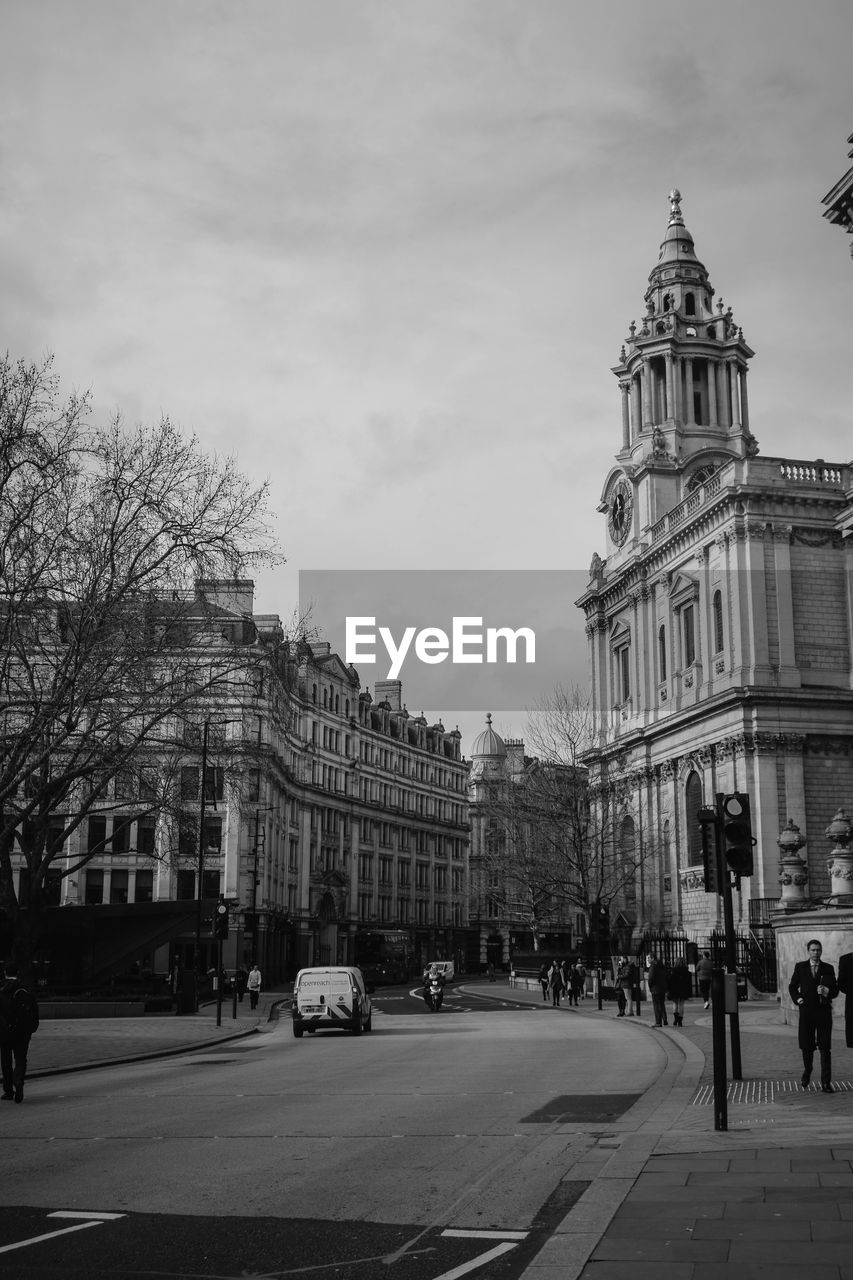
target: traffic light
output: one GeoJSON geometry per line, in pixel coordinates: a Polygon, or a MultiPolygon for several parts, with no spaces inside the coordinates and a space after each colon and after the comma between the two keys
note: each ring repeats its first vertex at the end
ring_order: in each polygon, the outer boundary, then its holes
{"type": "Polygon", "coordinates": [[[722,887],[720,879],[719,858],[717,836],[717,815],[714,808],[703,806],[698,809],[697,818],[701,828],[703,863],[704,889],[706,893],[722,894],[722,887]]]}
{"type": "Polygon", "coordinates": [[[229,933],[229,925],[228,908],[225,902],[221,900],[215,908],[213,926],[213,935],[215,939],[222,941],[227,940],[229,933]]]}
{"type": "Polygon", "coordinates": [[[751,876],[753,872],[753,847],[756,843],[752,835],[749,796],[743,793],[734,793],[722,796],[721,813],[724,851],[726,862],[731,871],[740,877],[751,876]]]}

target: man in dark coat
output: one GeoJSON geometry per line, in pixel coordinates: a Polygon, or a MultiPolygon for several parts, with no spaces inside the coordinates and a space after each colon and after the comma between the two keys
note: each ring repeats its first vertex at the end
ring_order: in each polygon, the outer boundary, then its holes
{"type": "Polygon", "coordinates": [[[665,965],[657,956],[652,955],[647,974],[647,986],[652,1000],[655,1020],[654,1027],[660,1027],[667,1024],[666,1005],[666,997],[668,986],[668,975],[665,965]]]}
{"type": "Polygon", "coordinates": [[[823,945],[813,938],[807,945],[809,959],[796,964],[789,985],[789,995],[799,1011],[798,1043],[802,1054],[804,1070],[801,1080],[802,1087],[807,1089],[811,1077],[815,1047],[819,1050],[821,1066],[821,1088],[826,1093],[832,1093],[831,1074],[831,1061],[832,1001],[838,994],[839,989],[833,967],[821,959],[823,945]]]}
{"type": "Polygon", "coordinates": [[[838,970],[838,988],[845,996],[845,1039],[847,1048],[853,1048],[853,952],[844,953],[839,959],[838,970]]]}
{"type": "Polygon", "coordinates": [[[27,1067],[27,1059],[30,1040],[39,1023],[38,1008],[36,1001],[19,980],[17,964],[6,962],[4,976],[0,986],[0,1024],[3,1030],[0,1040],[0,1070],[2,1074],[2,1100],[22,1103],[27,1067]]]}

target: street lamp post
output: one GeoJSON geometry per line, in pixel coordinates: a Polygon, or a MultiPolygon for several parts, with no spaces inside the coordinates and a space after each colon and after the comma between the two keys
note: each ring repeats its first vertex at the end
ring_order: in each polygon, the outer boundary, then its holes
{"type": "Polygon", "coordinates": [[[196,927],[195,938],[195,955],[194,959],[196,974],[200,977],[202,973],[201,949],[204,855],[204,837],[207,760],[210,720],[205,718],[203,729],[201,766],[201,785],[198,839],[196,927]]]}

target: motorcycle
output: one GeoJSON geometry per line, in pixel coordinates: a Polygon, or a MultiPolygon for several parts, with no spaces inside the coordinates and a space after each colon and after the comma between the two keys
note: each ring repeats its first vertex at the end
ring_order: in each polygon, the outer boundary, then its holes
{"type": "Polygon", "coordinates": [[[438,1012],[441,1007],[443,999],[443,986],[439,977],[432,977],[426,981],[424,989],[424,1000],[431,1012],[438,1012]]]}

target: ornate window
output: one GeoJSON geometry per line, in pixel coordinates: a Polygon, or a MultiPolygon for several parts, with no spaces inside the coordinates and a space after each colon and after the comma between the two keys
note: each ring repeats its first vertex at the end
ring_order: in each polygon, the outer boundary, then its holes
{"type": "Polygon", "coordinates": [[[713,616],[713,627],[714,649],[715,654],[719,654],[723,652],[724,646],[724,636],[723,613],[722,594],[719,589],[714,592],[712,604],[713,616]]]}
{"type": "Polygon", "coordinates": [[[701,829],[696,815],[703,802],[701,778],[694,770],[688,777],[685,786],[685,826],[687,849],[687,865],[695,865],[702,861],[701,829]]]}
{"type": "Polygon", "coordinates": [[[658,634],[659,683],[667,680],[667,657],[666,634],[666,627],[661,623],[658,634]]]}

